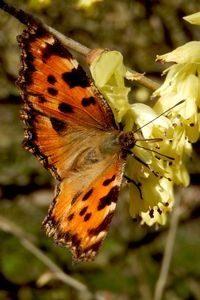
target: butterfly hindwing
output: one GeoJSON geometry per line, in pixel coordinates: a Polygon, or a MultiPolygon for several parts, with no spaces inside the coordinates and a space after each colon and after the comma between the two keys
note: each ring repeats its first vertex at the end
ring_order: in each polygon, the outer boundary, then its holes
{"type": "Polygon", "coordinates": [[[43,224],[48,234],[54,238],[56,242],[69,248],[73,255],[74,261],[83,260],[92,260],[95,256],[101,244],[107,233],[108,227],[111,221],[115,208],[118,197],[119,188],[122,179],[123,163],[121,159],[116,155],[112,160],[102,161],[97,165],[98,171],[87,169],[77,175],[72,174],[61,182],[58,188],[57,194],[50,208],[49,213],[43,224]],[[92,176],[94,180],[91,180],[91,172],[95,173],[92,176]]]}

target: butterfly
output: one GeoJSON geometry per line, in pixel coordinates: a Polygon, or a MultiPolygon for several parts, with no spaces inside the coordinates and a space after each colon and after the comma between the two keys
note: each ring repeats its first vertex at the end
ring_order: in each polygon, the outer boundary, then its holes
{"type": "Polygon", "coordinates": [[[55,198],[49,208],[48,215],[43,222],[43,226],[48,236],[52,237],[57,244],[67,247],[71,251],[74,261],[86,261],[93,260],[97,253],[102,242],[106,235],[114,213],[123,176],[127,153],[135,144],[134,132],[122,132],[115,120],[111,108],[82,68],[58,38],[52,33],[38,20],[27,14],[8,5],[1,1],[0,7],[11,14],[27,27],[18,38],[18,42],[21,49],[21,68],[17,82],[24,102],[21,117],[26,126],[23,144],[25,148],[35,155],[39,160],[53,175],[58,181],[55,198]]]}

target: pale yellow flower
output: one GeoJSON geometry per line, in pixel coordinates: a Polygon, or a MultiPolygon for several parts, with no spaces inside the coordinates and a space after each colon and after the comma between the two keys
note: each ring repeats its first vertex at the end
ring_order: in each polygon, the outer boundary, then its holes
{"type": "Polygon", "coordinates": [[[200,62],[200,54],[199,56],[200,48],[200,42],[198,41],[192,41],[185,44],[166,54],[162,55],[157,55],[157,60],[164,62],[174,62],[179,64],[186,63],[192,63],[199,64],[200,62]]]}
{"type": "Polygon", "coordinates": [[[101,55],[96,57],[96,59],[91,63],[90,70],[96,86],[98,89],[104,96],[109,103],[113,111],[115,118],[118,123],[122,121],[123,118],[127,112],[131,108],[127,100],[130,89],[125,86],[124,82],[124,78],[126,70],[123,64],[123,58],[121,54],[117,51],[105,51],[101,53],[101,55]]]}

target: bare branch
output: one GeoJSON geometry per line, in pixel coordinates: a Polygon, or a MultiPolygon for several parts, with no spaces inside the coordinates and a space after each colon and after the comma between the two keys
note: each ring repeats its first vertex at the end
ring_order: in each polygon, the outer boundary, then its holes
{"type": "Polygon", "coordinates": [[[90,48],[89,48],[74,40],[64,35],[53,28],[46,25],[44,25],[46,29],[56,36],[62,43],[65,46],[83,55],[84,56],[88,56],[86,55],[90,52],[90,48]]]}
{"type": "Polygon", "coordinates": [[[148,78],[143,74],[137,72],[133,70],[127,70],[126,75],[126,79],[138,82],[140,84],[153,91],[154,91],[160,87],[160,85],[156,82],[155,82],[152,80],[148,78]]]}
{"type": "Polygon", "coordinates": [[[26,234],[17,224],[12,222],[6,218],[2,216],[0,216],[0,230],[11,233],[12,234],[17,237],[21,244],[30,252],[47,266],[59,280],[79,291],[81,292],[85,292],[90,293],[88,289],[85,285],[74,279],[65,273],[51,260],[37,247],[30,241],[34,239],[31,236],[26,234]]]}
{"type": "MultiPolygon", "coordinates": [[[[72,39],[64,35],[53,28],[46,25],[44,25],[46,29],[56,36],[62,43],[62,44],[71,49],[84,56],[87,56],[91,50],[91,49],[72,39]]],[[[149,89],[154,91],[155,90],[159,88],[160,86],[159,84],[148,78],[143,74],[129,69],[126,73],[126,78],[129,80],[135,81],[149,89]]]]}

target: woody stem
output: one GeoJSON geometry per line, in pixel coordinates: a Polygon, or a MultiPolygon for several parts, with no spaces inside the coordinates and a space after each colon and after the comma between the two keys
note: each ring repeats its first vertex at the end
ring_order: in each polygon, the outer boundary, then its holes
{"type": "MultiPolygon", "coordinates": [[[[46,25],[44,25],[48,31],[49,30],[52,33],[67,47],[83,55],[83,56],[87,56],[91,50],[91,49],[72,39],[64,35],[53,28],[46,25]]],[[[148,78],[141,73],[136,72],[136,71],[128,69],[126,73],[126,77],[128,80],[135,81],[145,87],[152,90],[153,91],[157,89],[160,85],[157,83],[148,78]]]]}

